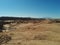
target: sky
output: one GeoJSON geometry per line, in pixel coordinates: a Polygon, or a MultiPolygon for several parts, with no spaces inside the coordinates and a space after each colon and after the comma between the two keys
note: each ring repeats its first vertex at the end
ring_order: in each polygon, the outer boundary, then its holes
{"type": "Polygon", "coordinates": [[[60,0],[0,0],[0,16],[8,16],[21,17],[30,17],[39,18],[43,17],[46,18],[60,18],[60,0]]]}

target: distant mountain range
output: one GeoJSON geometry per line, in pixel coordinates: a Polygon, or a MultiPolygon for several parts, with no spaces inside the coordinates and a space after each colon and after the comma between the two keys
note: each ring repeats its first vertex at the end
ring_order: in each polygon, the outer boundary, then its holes
{"type": "Polygon", "coordinates": [[[33,21],[34,22],[35,21],[39,21],[50,20],[51,21],[60,23],[60,19],[56,19],[48,18],[36,18],[24,17],[0,17],[0,21],[4,21],[11,20],[22,20],[23,22],[26,21],[28,22],[29,20],[30,22],[33,21]]]}
{"type": "Polygon", "coordinates": [[[58,17],[58,19],[52,18],[37,18],[25,17],[0,17],[0,20],[10,20],[21,19],[25,20],[25,19],[29,20],[28,19],[32,20],[30,19],[39,19],[37,20],[41,19],[44,20],[45,19],[49,19],[60,20],[58,17]]]}

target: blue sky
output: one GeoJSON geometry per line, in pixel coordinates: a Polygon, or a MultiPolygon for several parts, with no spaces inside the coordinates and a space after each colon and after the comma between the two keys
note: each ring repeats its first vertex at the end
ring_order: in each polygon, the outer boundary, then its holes
{"type": "Polygon", "coordinates": [[[43,17],[47,17],[56,18],[60,18],[60,0],[0,0],[0,16],[9,16],[22,17],[39,17],[37,18],[43,17]]]}

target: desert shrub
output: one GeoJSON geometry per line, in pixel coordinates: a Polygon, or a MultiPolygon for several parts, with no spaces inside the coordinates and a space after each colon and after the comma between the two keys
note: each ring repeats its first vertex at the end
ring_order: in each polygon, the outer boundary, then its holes
{"type": "Polygon", "coordinates": [[[46,40],[47,39],[47,35],[37,34],[39,35],[35,35],[33,39],[36,40],[46,40]]]}
{"type": "Polygon", "coordinates": [[[4,44],[11,40],[11,36],[5,35],[0,35],[0,45],[3,44],[4,44]]]}
{"type": "Polygon", "coordinates": [[[14,34],[15,33],[10,33],[10,36],[13,36],[14,34]]]}

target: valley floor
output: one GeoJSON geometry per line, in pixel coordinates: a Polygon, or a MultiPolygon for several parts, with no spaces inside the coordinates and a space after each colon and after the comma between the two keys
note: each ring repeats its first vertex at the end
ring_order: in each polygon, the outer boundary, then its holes
{"type": "Polygon", "coordinates": [[[31,23],[27,23],[29,24],[25,23],[23,24],[17,24],[15,27],[17,28],[15,30],[11,30],[7,32],[3,32],[3,34],[7,34],[11,36],[12,38],[10,41],[5,44],[1,44],[4,45],[60,45],[60,24],[58,23],[46,24],[34,23],[36,24],[31,23]]]}

